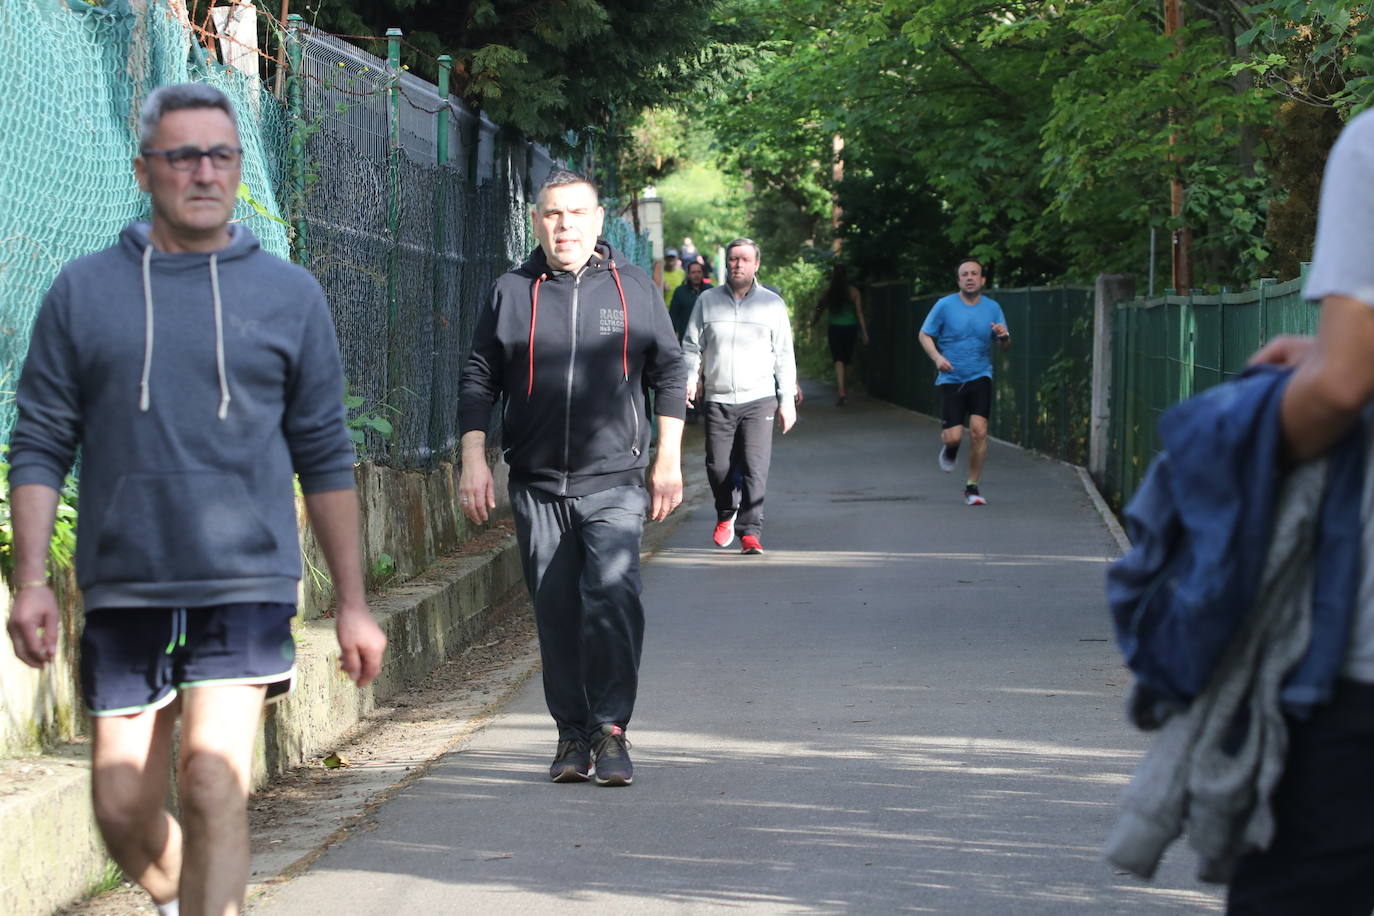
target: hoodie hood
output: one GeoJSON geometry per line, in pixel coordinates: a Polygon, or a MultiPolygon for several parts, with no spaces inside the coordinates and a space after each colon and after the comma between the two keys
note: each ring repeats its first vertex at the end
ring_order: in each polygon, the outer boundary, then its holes
{"type": "Polygon", "coordinates": [[[211,302],[216,341],[216,366],[221,396],[216,415],[220,421],[226,419],[232,398],[225,364],[223,322],[223,307],[219,281],[219,263],[248,257],[259,249],[259,242],[250,230],[240,225],[229,225],[230,241],[224,248],[209,252],[162,252],[157,250],[150,239],[151,223],[135,221],[122,230],[118,247],[141,262],[145,313],[145,333],[143,367],[139,389],[139,410],[147,413],[151,404],[151,376],[155,339],[155,315],[153,265],[161,272],[208,270],[211,292],[211,302]]]}

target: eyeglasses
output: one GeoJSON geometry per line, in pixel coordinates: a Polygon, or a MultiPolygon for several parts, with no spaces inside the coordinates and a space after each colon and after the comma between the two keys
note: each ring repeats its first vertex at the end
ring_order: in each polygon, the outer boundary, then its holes
{"type": "Polygon", "coordinates": [[[218,170],[225,171],[236,167],[241,160],[242,148],[219,145],[204,150],[189,146],[168,150],[144,149],[140,151],[143,156],[161,156],[173,170],[189,172],[198,170],[202,157],[208,157],[213,167],[218,170]]]}

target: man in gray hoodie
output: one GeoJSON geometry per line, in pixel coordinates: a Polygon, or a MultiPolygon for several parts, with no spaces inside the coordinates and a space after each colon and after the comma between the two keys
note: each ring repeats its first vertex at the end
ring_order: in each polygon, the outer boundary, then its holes
{"type": "Polygon", "coordinates": [[[11,439],[9,480],[15,554],[15,595],[8,629],[18,658],[41,669],[54,655],[61,620],[45,567],[59,490],[79,447],[82,455],[76,570],[87,614],[81,645],[82,692],[91,714],[93,798],[97,821],[114,860],[166,913],[235,914],[241,910],[250,861],[246,809],[254,745],[264,704],[289,690],[295,653],[291,627],[301,569],[292,478],[298,475],[312,525],[326,554],[338,597],[336,624],[343,671],[363,688],[378,674],[386,640],[364,601],[351,442],[344,423],[342,371],[329,308],[316,281],[305,271],[264,252],[246,226],[229,224],[240,180],[242,154],[234,109],[224,93],[203,84],[180,84],[154,89],[141,108],[136,178],[151,199],[152,222],[128,225],[114,246],[68,263],[53,282],[38,315],[17,392],[18,420],[11,439]],[[164,809],[177,715],[182,729],[176,764],[181,820],[164,809]]]}

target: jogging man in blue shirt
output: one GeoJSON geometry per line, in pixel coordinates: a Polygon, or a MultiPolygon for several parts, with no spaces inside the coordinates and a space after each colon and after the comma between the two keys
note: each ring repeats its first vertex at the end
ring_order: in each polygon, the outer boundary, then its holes
{"type": "Polygon", "coordinates": [[[974,259],[964,259],[957,268],[959,291],[937,301],[925,319],[919,335],[921,345],[939,371],[936,381],[941,393],[942,445],[939,455],[940,468],[948,473],[953,470],[966,422],[972,439],[964,498],[968,506],[986,505],[978,485],[987,450],[987,433],[992,397],[991,343],[995,339],[1003,351],[1010,347],[1011,340],[1002,309],[997,302],[980,294],[986,282],[982,264],[974,259]]]}

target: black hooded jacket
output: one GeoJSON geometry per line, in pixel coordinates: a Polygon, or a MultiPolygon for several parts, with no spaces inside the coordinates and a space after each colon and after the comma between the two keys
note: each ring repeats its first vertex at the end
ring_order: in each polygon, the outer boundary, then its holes
{"type": "Polygon", "coordinates": [[[655,413],[680,419],[685,417],[685,367],[680,348],[661,297],[643,270],[626,262],[602,239],[588,263],[577,272],[553,271],[539,247],[522,266],[499,277],[477,319],[471,354],[461,377],[458,414],[461,433],[489,428],[493,404],[502,399],[502,448],[514,481],[564,496],[582,496],[625,484],[643,484],[651,427],[644,390],[655,390],[655,413]]]}

